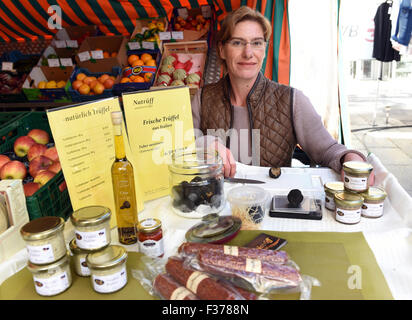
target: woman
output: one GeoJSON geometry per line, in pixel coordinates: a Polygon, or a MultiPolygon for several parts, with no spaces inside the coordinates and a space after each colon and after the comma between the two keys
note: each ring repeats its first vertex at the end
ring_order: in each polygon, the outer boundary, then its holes
{"type": "Polygon", "coordinates": [[[342,163],[349,160],[367,161],[363,154],[354,150],[349,150],[332,138],[323,125],[321,119],[306,96],[301,91],[274,82],[264,77],[260,70],[265,56],[266,45],[271,35],[271,25],[263,15],[247,7],[241,7],[227,15],[217,36],[217,54],[224,67],[226,75],[216,83],[204,86],[192,99],[192,110],[194,127],[199,129],[205,137],[197,137],[197,143],[217,150],[223,159],[225,176],[234,177],[236,170],[236,161],[249,164],[273,167],[290,166],[293,152],[298,143],[313,162],[323,166],[327,166],[339,173],[342,169],[342,163]]]}

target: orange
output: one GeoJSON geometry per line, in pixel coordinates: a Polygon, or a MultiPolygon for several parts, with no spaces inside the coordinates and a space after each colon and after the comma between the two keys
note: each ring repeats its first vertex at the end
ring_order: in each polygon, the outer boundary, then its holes
{"type": "Polygon", "coordinates": [[[128,58],[128,61],[129,65],[132,65],[134,61],[139,60],[139,56],[137,55],[132,54],[132,56],[131,54],[128,58]]]}
{"type": "Polygon", "coordinates": [[[145,62],[146,67],[147,66],[156,66],[156,63],[154,59],[151,59],[145,62]]]}
{"type": "Polygon", "coordinates": [[[139,82],[140,83],[141,82],[145,82],[144,78],[140,76],[135,76],[135,77],[133,81],[134,82],[139,82]]]}
{"type": "Polygon", "coordinates": [[[150,82],[153,75],[152,73],[146,73],[145,72],[144,77],[145,82],[150,82]]]}
{"type": "Polygon", "coordinates": [[[124,83],[133,82],[127,77],[123,77],[120,81],[120,83],[124,83]]]}
{"type": "Polygon", "coordinates": [[[117,52],[112,52],[111,57],[116,57],[117,56],[117,52]]]}
{"type": "Polygon", "coordinates": [[[143,53],[140,58],[145,64],[148,60],[149,60],[153,59],[151,55],[148,53],[143,53]]]}
{"type": "Polygon", "coordinates": [[[138,59],[139,60],[135,60],[132,64],[132,67],[140,66],[144,66],[144,62],[142,60],[138,59]]]}
{"type": "Polygon", "coordinates": [[[105,52],[107,51],[103,52],[103,57],[106,58],[110,58],[110,56],[109,52],[105,52]]]}

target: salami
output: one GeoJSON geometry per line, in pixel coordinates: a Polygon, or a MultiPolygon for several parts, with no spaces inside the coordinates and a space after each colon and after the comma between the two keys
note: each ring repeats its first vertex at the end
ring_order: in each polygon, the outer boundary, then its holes
{"type": "Polygon", "coordinates": [[[167,272],[182,285],[197,295],[202,300],[233,300],[244,299],[242,295],[238,294],[226,287],[220,284],[215,280],[211,278],[205,273],[197,271],[189,267],[184,265],[184,260],[177,257],[170,257],[167,262],[165,267],[167,272]]]}
{"type": "Polygon", "coordinates": [[[174,279],[169,275],[164,273],[158,275],[155,279],[153,283],[153,288],[163,299],[168,300],[199,300],[193,293],[183,286],[182,286],[174,279]]]}
{"type": "Polygon", "coordinates": [[[302,280],[300,274],[295,268],[285,265],[272,263],[255,259],[222,254],[205,250],[201,250],[198,254],[199,263],[204,270],[213,274],[220,275],[231,278],[241,278],[247,281],[251,285],[253,289],[259,292],[265,292],[274,289],[297,287],[302,280]]]}
{"type": "Polygon", "coordinates": [[[285,264],[288,260],[288,254],[284,251],[278,251],[252,248],[232,246],[221,245],[213,244],[206,244],[186,242],[179,247],[179,252],[187,255],[191,255],[196,254],[201,250],[206,250],[210,252],[221,254],[225,254],[234,256],[247,258],[254,259],[259,259],[263,261],[273,262],[271,263],[285,264]]]}

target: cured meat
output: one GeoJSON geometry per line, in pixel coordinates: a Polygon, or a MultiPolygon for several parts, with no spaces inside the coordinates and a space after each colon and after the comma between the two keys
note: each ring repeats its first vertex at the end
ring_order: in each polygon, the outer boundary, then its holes
{"type": "Polygon", "coordinates": [[[252,248],[232,246],[221,245],[213,244],[206,244],[186,242],[179,247],[179,252],[183,253],[187,255],[197,254],[201,250],[206,250],[215,253],[231,255],[241,257],[253,259],[259,259],[263,261],[273,262],[271,263],[285,264],[288,260],[288,254],[284,251],[278,251],[252,248]]]}
{"type": "Polygon", "coordinates": [[[193,293],[183,286],[182,286],[174,279],[169,275],[164,273],[157,275],[153,283],[153,288],[163,299],[168,300],[199,300],[193,293]]]}
{"type": "Polygon", "coordinates": [[[300,274],[295,268],[285,265],[272,263],[255,259],[222,254],[205,250],[201,250],[198,254],[199,263],[205,272],[209,272],[213,274],[220,275],[231,278],[240,278],[247,281],[248,284],[255,290],[259,292],[266,292],[275,289],[297,287],[302,280],[300,274]]]}
{"type": "Polygon", "coordinates": [[[197,271],[189,267],[184,265],[184,260],[177,257],[170,257],[167,262],[165,267],[167,272],[182,285],[197,295],[202,300],[234,300],[243,299],[243,296],[233,290],[231,290],[226,286],[222,285],[205,273],[197,271]]]}

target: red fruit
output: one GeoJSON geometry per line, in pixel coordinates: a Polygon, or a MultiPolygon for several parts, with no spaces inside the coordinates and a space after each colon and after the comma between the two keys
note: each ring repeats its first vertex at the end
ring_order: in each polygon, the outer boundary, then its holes
{"type": "Polygon", "coordinates": [[[45,144],[49,143],[49,135],[46,131],[39,129],[33,129],[28,132],[27,136],[31,137],[35,142],[41,144],[45,145],[45,144]]]}
{"type": "Polygon", "coordinates": [[[35,144],[36,142],[31,137],[27,136],[21,136],[17,138],[14,143],[14,150],[15,154],[19,157],[23,157],[26,156],[31,146],[35,144]]]}
{"type": "Polygon", "coordinates": [[[45,156],[43,155],[42,155],[35,158],[30,162],[29,167],[29,172],[32,177],[35,177],[39,171],[46,170],[52,165],[53,161],[45,156]]]}
{"type": "Polygon", "coordinates": [[[0,171],[3,166],[4,165],[9,162],[11,161],[9,157],[5,155],[0,155],[0,171]]]}
{"type": "Polygon", "coordinates": [[[49,148],[44,152],[44,154],[43,155],[48,158],[52,160],[53,161],[59,161],[59,158],[56,147],[54,146],[49,148]]]}
{"type": "Polygon", "coordinates": [[[33,144],[35,145],[32,145],[27,154],[27,159],[30,161],[39,156],[44,154],[44,153],[47,149],[47,147],[45,145],[37,143],[33,144]]]}
{"type": "Polygon", "coordinates": [[[23,185],[24,193],[26,197],[31,196],[38,190],[40,189],[41,185],[38,183],[33,182],[29,182],[23,185]]]}
{"type": "Polygon", "coordinates": [[[25,166],[22,162],[15,160],[7,163],[1,168],[0,175],[0,179],[22,179],[26,178],[27,170],[25,166]]]}

